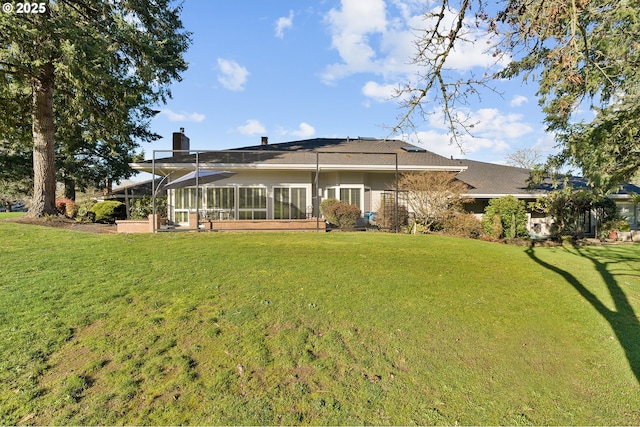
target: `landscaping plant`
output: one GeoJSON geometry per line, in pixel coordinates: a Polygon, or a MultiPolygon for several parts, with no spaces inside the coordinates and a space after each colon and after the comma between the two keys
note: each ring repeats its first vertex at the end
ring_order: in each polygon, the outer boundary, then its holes
{"type": "Polygon", "coordinates": [[[499,198],[490,200],[488,205],[485,209],[484,215],[482,221],[484,232],[489,235],[495,238],[509,238],[524,237],[528,236],[527,226],[527,216],[525,208],[525,203],[513,196],[504,196],[499,198]]]}

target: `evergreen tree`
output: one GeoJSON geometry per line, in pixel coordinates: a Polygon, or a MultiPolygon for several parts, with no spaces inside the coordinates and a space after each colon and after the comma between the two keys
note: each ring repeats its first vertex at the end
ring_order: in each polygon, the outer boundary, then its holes
{"type": "Polygon", "coordinates": [[[3,47],[0,51],[0,107],[5,112],[0,118],[0,129],[10,143],[31,146],[33,153],[33,197],[29,216],[55,215],[56,154],[60,157],[57,165],[66,178],[85,180],[88,170],[96,171],[105,165],[110,178],[118,179],[128,174],[127,164],[140,142],[159,138],[149,130],[149,122],[154,114],[153,106],[165,102],[171,95],[169,87],[172,82],[180,80],[180,73],[188,68],[182,56],[190,44],[190,34],[184,31],[179,15],[181,6],[172,6],[170,0],[51,0],[32,14],[4,13],[0,15],[0,41],[3,47]],[[20,113],[19,119],[10,115],[13,111],[20,113]]]}

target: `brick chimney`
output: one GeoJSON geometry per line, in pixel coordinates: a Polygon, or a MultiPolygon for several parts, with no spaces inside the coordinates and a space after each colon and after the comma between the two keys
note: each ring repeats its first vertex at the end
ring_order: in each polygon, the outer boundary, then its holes
{"type": "Polygon", "coordinates": [[[190,150],[190,141],[188,137],[184,133],[184,128],[180,128],[180,132],[173,132],[173,145],[174,155],[185,155],[189,153],[176,153],[176,150],[190,150]]]}
{"type": "Polygon", "coordinates": [[[261,145],[265,146],[268,145],[268,137],[266,136],[262,136],[261,139],[261,145]]]}

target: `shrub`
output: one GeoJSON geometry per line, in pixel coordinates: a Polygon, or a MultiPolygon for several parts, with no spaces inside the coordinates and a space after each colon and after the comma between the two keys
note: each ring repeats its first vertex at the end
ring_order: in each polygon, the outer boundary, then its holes
{"type": "Polygon", "coordinates": [[[87,200],[78,204],[78,211],[76,217],[76,221],[87,222],[94,222],[95,218],[95,213],[91,212],[91,208],[97,203],[92,200],[87,200]]]}
{"type": "Polygon", "coordinates": [[[340,203],[339,200],[333,198],[329,198],[322,201],[320,205],[320,212],[328,222],[332,224],[337,225],[337,220],[333,214],[333,211],[329,209],[332,206],[337,203],[340,203]]]}
{"type": "Polygon", "coordinates": [[[513,196],[506,196],[490,200],[489,205],[486,207],[482,221],[483,229],[485,233],[490,235],[495,238],[508,237],[506,238],[524,237],[528,236],[528,232],[526,228],[527,220],[527,216],[525,208],[525,203],[513,196]]]}
{"type": "Polygon", "coordinates": [[[445,217],[442,223],[442,232],[446,234],[460,237],[464,237],[477,239],[482,237],[483,232],[482,223],[475,215],[468,213],[462,213],[452,212],[451,214],[445,217]]]}
{"type": "Polygon", "coordinates": [[[126,206],[122,203],[118,201],[111,201],[97,202],[90,210],[95,216],[94,221],[100,223],[115,223],[116,220],[126,218],[126,206]]]}
{"type": "Polygon", "coordinates": [[[327,220],[340,228],[354,228],[357,224],[358,220],[361,215],[361,210],[357,207],[351,204],[337,201],[336,203],[329,204],[325,209],[327,220]],[[332,217],[332,220],[328,219],[332,217]]]}
{"type": "MultiPolygon", "coordinates": [[[[130,214],[131,219],[147,219],[149,215],[153,213],[153,200],[151,196],[145,196],[133,199],[131,203],[130,214]]],[[[156,197],[156,212],[160,217],[167,218],[167,197],[156,197]]]]}
{"type": "Polygon", "coordinates": [[[598,237],[602,240],[607,238],[611,232],[616,231],[626,232],[630,231],[630,227],[627,221],[623,218],[614,218],[616,219],[611,219],[603,223],[600,230],[598,237]]]}
{"type": "Polygon", "coordinates": [[[72,200],[68,198],[63,198],[56,200],[55,204],[57,209],[60,214],[65,216],[69,218],[75,218],[78,213],[78,205],[72,200]]]}

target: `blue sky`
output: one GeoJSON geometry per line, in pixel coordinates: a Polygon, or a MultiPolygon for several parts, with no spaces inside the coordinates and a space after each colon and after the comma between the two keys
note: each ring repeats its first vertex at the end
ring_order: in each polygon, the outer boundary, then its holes
{"type": "MultiPolygon", "coordinates": [[[[173,99],[159,108],[161,112],[152,122],[152,130],[164,137],[158,142],[143,145],[147,158],[151,158],[152,150],[171,149],[171,134],[183,126],[193,149],[214,150],[260,144],[260,136],[268,136],[270,143],[320,137],[390,137],[388,127],[394,125],[402,111],[397,100],[390,99],[393,89],[413,79],[417,70],[410,63],[414,50],[415,29],[426,26],[422,15],[429,2],[423,0],[185,0],[182,16],[184,27],[192,33],[193,43],[186,55],[189,66],[181,81],[172,86],[173,99]]],[[[544,132],[541,114],[534,95],[536,87],[523,85],[519,80],[499,82],[498,89],[504,93],[502,97],[489,92],[482,95],[482,100],[468,105],[466,113],[475,120],[474,136],[463,139],[464,154],[451,143],[438,113],[426,121],[416,121],[418,133],[399,137],[442,155],[503,163],[507,154],[522,148],[537,148],[544,156],[554,148],[553,139],[544,132]]],[[[462,46],[450,65],[462,72],[473,71],[481,74],[492,60],[479,46],[462,46]]]]}

